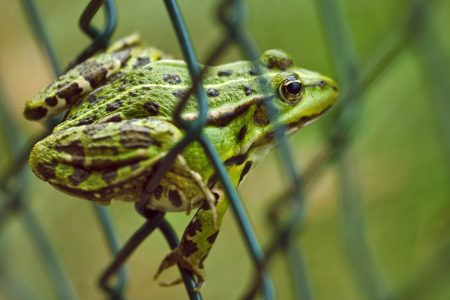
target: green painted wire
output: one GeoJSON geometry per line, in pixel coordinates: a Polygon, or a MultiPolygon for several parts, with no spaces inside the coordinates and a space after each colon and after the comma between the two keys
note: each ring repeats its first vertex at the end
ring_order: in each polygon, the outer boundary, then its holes
{"type": "MultiPolygon", "coordinates": [[[[106,237],[108,244],[110,250],[112,255],[116,255],[119,253],[122,243],[119,237],[118,232],[113,219],[110,209],[95,203],[94,206],[106,237]]],[[[126,285],[127,277],[127,270],[125,266],[122,266],[119,270],[118,279],[115,287],[111,289],[115,299],[119,300],[123,299],[123,292],[126,285]]]]}
{"type": "MultiPolygon", "coordinates": [[[[114,4],[111,0],[97,0],[91,0],[86,7],[81,16],[79,23],[82,30],[91,37],[94,41],[81,53],[74,64],[78,64],[96,52],[101,48],[106,46],[115,29],[117,22],[116,12],[114,4]],[[101,31],[90,24],[91,21],[103,4],[105,8],[106,18],[104,27],[101,31]]],[[[111,253],[114,255],[118,254],[122,243],[121,242],[110,211],[108,208],[95,204],[94,205],[98,216],[105,234],[111,253]]],[[[116,285],[113,287],[109,287],[106,291],[110,293],[111,297],[118,300],[124,299],[123,292],[125,288],[127,279],[127,274],[126,267],[122,266],[118,271],[118,279],[116,285]]]]}
{"type": "MultiPolygon", "coordinates": [[[[221,181],[230,200],[231,207],[234,209],[235,215],[240,226],[254,262],[262,276],[263,280],[263,295],[265,299],[273,299],[273,289],[272,284],[265,270],[264,261],[264,256],[252,228],[243,206],[235,189],[232,185],[227,173],[217,153],[205,136],[202,133],[199,140],[210,160],[217,172],[217,174],[221,181]]],[[[171,17],[186,60],[190,70],[193,83],[199,75],[200,71],[186,28],[176,1],[174,0],[165,0],[165,3],[171,17]]],[[[207,104],[204,92],[196,95],[199,102],[200,115],[198,120],[202,120],[202,105],[206,110],[207,104]]]]}
{"type": "Polygon", "coordinates": [[[81,16],[79,21],[81,29],[88,35],[95,40],[84,50],[70,66],[76,65],[82,62],[88,58],[101,49],[106,48],[115,29],[117,22],[117,15],[115,7],[113,0],[91,0],[86,8],[83,12],[81,16]],[[99,9],[103,4],[105,9],[106,18],[104,26],[100,31],[93,27],[90,22],[99,9]]]}
{"type": "MultiPolygon", "coordinates": [[[[279,126],[275,126],[275,134],[277,141],[279,156],[281,160],[283,168],[287,175],[290,181],[290,186],[294,188],[291,197],[296,205],[289,221],[283,223],[281,227],[275,229],[275,234],[280,245],[288,255],[287,256],[289,263],[294,284],[297,298],[304,299],[313,299],[313,292],[312,287],[309,281],[310,275],[303,255],[303,251],[296,251],[297,247],[294,244],[295,233],[299,230],[304,218],[304,198],[301,178],[294,168],[295,164],[293,162],[292,156],[288,147],[283,128],[279,126]]],[[[245,9],[240,0],[233,0],[232,3],[234,9],[235,21],[228,24],[226,24],[233,36],[238,42],[246,55],[251,61],[257,61],[261,53],[251,35],[247,33],[243,25],[243,17],[245,14],[245,9]]],[[[251,289],[244,298],[252,298],[255,294],[255,289],[251,289]]],[[[270,118],[276,121],[276,114],[273,110],[269,109],[270,118]]]]}

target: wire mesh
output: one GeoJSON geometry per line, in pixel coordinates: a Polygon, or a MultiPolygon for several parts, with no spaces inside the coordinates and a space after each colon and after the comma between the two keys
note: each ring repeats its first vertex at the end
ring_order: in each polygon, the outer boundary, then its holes
{"type": "MultiPolygon", "coordinates": [[[[268,212],[268,220],[273,226],[273,234],[263,254],[238,195],[232,186],[224,167],[212,145],[202,133],[206,121],[207,103],[201,81],[202,73],[199,68],[190,39],[176,0],[164,0],[166,7],[173,24],[192,78],[193,87],[180,103],[173,117],[178,126],[186,130],[186,135],[169,153],[160,165],[154,177],[148,182],[136,210],[147,220],[122,247],[109,210],[95,205],[114,260],[104,271],[99,282],[100,287],[109,294],[110,299],[125,299],[125,289],[128,276],[124,264],[137,247],[157,228],[161,231],[172,249],[178,246],[178,238],[162,212],[150,210],[139,204],[144,203],[175,158],[190,142],[197,141],[203,146],[225,189],[252,258],[257,274],[244,299],[253,299],[259,290],[265,299],[274,299],[274,293],[271,281],[265,269],[275,253],[279,251],[285,254],[291,268],[291,276],[297,299],[313,299],[314,295],[303,249],[295,242],[304,222],[304,190],[325,164],[334,159],[339,167],[342,190],[342,233],[351,266],[362,290],[367,299],[392,299],[393,294],[384,276],[366,232],[363,210],[361,206],[360,185],[355,177],[355,167],[349,157],[347,146],[351,137],[351,130],[357,121],[357,113],[361,108],[363,95],[411,42],[415,42],[425,66],[433,66],[430,71],[438,111],[447,112],[448,85],[442,82],[446,70],[433,58],[446,56],[428,50],[441,51],[439,46],[420,48],[424,44],[415,38],[427,39],[427,43],[434,42],[428,31],[417,35],[417,29],[422,28],[427,21],[426,12],[432,1],[412,1],[405,21],[383,44],[382,54],[366,72],[362,71],[344,13],[337,2],[317,0],[316,4],[332,56],[341,77],[341,106],[335,111],[332,129],[324,146],[302,175],[297,169],[280,127],[275,131],[282,167],[289,181],[290,189],[278,197],[268,212]],[[179,115],[188,98],[193,92],[199,104],[199,118],[193,123],[184,122],[179,115]],[[118,271],[120,276],[114,286],[109,285],[109,279],[118,271]],[[287,216],[281,211],[287,207],[291,209],[287,216]]],[[[20,154],[0,179],[3,204],[0,213],[0,226],[13,211],[20,215],[30,230],[33,241],[39,248],[60,299],[78,299],[77,295],[51,243],[39,226],[36,216],[22,205],[23,194],[9,182],[13,175],[20,176],[22,184],[27,181],[20,173],[30,149],[19,151],[21,144],[15,139],[21,134],[13,131],[7,133],[11,148],[20,154]]],[[[256,61],[260,53],[251,34],[244,28],[247,11],[240,0],[226,0],[221,2],[218,11],[218,18],[224,26],[225,32],[222,39],[207,60],[206,65],[213,65],[231,43],[236,41],[249,60],[256,61]]],[[[100,49],[106,47],[115,28],[117,14],[112,0],[91,0],[80,18],[80,27],[94,40],[71,65],[82,62],[100,49]],[[89,24],[102,5],[105,9],[106,21],[101,31],[89,24]]],[[[61,74],[63,69],[36,3],[32,0],[22,1],[40,43],[49,57],[56,75],[61,74]]],[[[190,299],[201,299],[200,293],[193,293],[195,282],[191,273],[180,267],[181,273],[190,299]]],[[[449,124],[445,114],[439,114],[445,144],[449,150],[449,124]]],[[[7,116],[2,116],[3,128],[15,130],[7,116]]],[[[52,120],[48,126],[47,135],[58,120],[52,120]]]]}

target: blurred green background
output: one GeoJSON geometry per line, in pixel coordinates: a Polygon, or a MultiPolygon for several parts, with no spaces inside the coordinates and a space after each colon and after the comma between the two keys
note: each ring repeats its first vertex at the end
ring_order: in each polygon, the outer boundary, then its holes
{"type": "MultiPolygon", "coordinates": [[[[364,102],[349,150],[359,174],[368,232],[386,281],[399,299],[450,299],[449,247],[450,207],[449,163],[445,158],[443,137],[440,131],[430,90],[414,47],[408,47],[363,97],[364,102]]],[[[96,283],[102,271],[112,259],[92,203],[64,195],[38,179],[29,171],[30,182],[26,203],[39,217],[62,259],[81,299],[104,299],[96,283]]],[[[330,164],[307,190],[307,213],[305,225],[297,240],[303,246],[311,274],[311,280],[317,299],[364,299],[347,259],[341,239],[341,208],[336,167],[330,164]]],[[[38,45],[19,1],[0,0],[0,80],[6,108],[13,121],[23,131],[24,141],[44,131],[41,125],[23,120],[21,113],[25,101],[51,82],[53,77],[48,61],[38,45]]],[[[314,1],[283,1],[253,0],[248,2],[249,17],[248,26],[262,49],[280,48],[291,54],[296,65],[325,74],[339,81],[339,70],[335,69],[314,1]]],[[[208,280],[202,292],[204,299],[237,299],[251,282],[254,270],[231,210],[226,216],[218,239],[206,262],[208,280]]],[[[362,65],[370,60],[382,39],[402,21],[411,1],[403,0],[342,0],[343,6],[362,65]]],[[[156,46],[178,59],[183,59],[178,42],[162,1],[117,0],[118,24],[113,40],[138,31],[146,43],[156,46]]],[[[20,276],[48,300],[57,298],[40,257],[25,230],[20,216],[11,219],[2,229],[8,243],[3,245],[3,270],[20,276]]],[[[169,249],[161,234],[157,230],[138,249],[128,262],[130,273],[126,295],[131,299],[186,299],[184,285],[170,288],[161,288],[151,279],[169,249]]],[[[239,190],[262,246],[270,239],[271,229],[264,215],[273,198],[286,189],[285,178],[278,165],[277,153],[271,153],[246,180],[239,190]]],[[[78,19],[88,1],[39,0],[50,32],[65,64],[89,44],[89,40],[78,28],[78,19]]],[[[180,1],[180,5],[200,62],[204,62],[214,47],[223,37],[223,29],[216,19],[217,1],[180,1]]],[[[308,164],[325,141],[325,126],[328,115],[324,118],[298,133],[291,144],[296,159],[302,167],[308,164]]],[[[450,54],[450,1],[439,1],[431,12],[430,23],[446,53],[450,54]]],[[[124,242],[144,221],[129,203],[114,202],[111,207],[121,236],[124,242]]],[[[280,255],[275,257],[269,268],[274,282],[278,299],[290,299],[294,296],[285,258],[280,255]]],[[[191,218],[181,213],[169,213],[167,218],[180,236],[191,218]]],[[[4,131],[0,129],[0,166],[6,166],[10,159],[4,131]]],[[[232,46],[218,63],[224,63],[244,59],[238,47],[232,46]]],[[[174,268],[163,275],[163,280],[172,280],[178,276],[178,269],[174,268]]],[[[9,299],[7,294],[0,290],[0,299],[9,299]]],[[[102,23],[102,16],[94,20],[99,27],[102,23]]]]}

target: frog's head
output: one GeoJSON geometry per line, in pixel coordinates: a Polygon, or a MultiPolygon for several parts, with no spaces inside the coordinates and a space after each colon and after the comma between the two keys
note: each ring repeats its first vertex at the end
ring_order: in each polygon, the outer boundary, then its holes
{"type": "Polygon", "coordinates": [[[253,129],[257,136],[253,136],[252,140],[257,142],[253,146],[261,145],[273,140],[273,123],[270,119],[266,104],[269,105],[276,111],[277,123],[285,126],[287,133],[292,133],[313,122],[330,108],[336,101],[338,94],[338,88],[335,82],[331,79],[316,72],[309,71],[295,66],[291,57],[281,50],[269,50],[264,53],[259,61],[264,72],[260,80],[267,85],[265,95],[269,94],[272,96],[267,100],[259,103],[253,115],[253,126],[258,127],[253,129]]]}
{"type": "Polygon", "coordinates": [[[299,129],[311,123],[328,110],[336,101],[338,94],[338,88],[335,82],[331,79],[316,72],[310,71],[294,66],[292,59],[289,55],[280,50],[268,50],[261,57],[260,62],[272,72],[279,70],[275,75],[270,78],[268,84],[274,99],[269,103],[277,110],[278,122],[287,126],[289,130],[299,129]]]}

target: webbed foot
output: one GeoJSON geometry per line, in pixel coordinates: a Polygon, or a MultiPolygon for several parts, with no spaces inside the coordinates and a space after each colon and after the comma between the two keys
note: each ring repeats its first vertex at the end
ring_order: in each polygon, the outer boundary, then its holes
{"type": "MultiPolygon", "coordinates": [[[[205,273],[204,269],[197,266],[193,266],[190,262],[183,258],[179,246],[173,250],[165,257],[158,270],[154,277],[154,281],[157,281],[161,273],[165,270],[177,264],[186,269],[192,273],[197,277],[197,283],[193,291],[198,293],[203,286],[205,281],[205,273]]],[[[177,279],[169,282],[160,282],[159,285],[167,287],[168,286],[172,286],[183,282],[182,277],[177,279]]]]}

